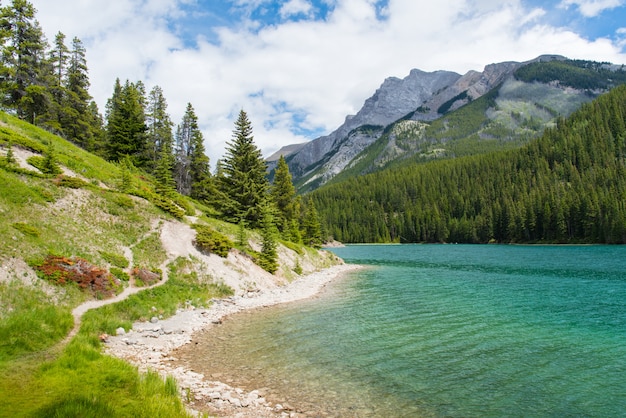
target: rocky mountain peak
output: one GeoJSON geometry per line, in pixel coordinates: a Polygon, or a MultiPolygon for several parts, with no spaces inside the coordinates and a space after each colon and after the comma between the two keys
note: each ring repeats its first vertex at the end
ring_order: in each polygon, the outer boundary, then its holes
{"type": "Polygon", "coordinates": [[[348,166],[359,153],[379,138],[385,127],[403,118],[427,122],[432,121],[482,96],[512,76],[515,71],[522,66],[532,62],[542,62],[567,59],[557,55],[543,55],[530,61],[524,62],[503,62],[486,65],[482,72],[472,70],[463,75],[448,71],[427,72],[413,68],[405,78],[387,77],[373,95],[366,100],[357,114],[346,116],[344,123],[331,133],[289,150],[290,154],[283,152],[287,157],[291,172],[296,180],[305,178],[307,183],[317,181],[320,185],[348,166]]]}

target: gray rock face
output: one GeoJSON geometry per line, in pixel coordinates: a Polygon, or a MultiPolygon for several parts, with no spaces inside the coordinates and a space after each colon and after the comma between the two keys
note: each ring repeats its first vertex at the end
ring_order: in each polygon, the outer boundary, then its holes
{"type": "MultiPolygon", "coordinates": [[[[281,153],[288,155],[287,161],[295,181],[305,178],[308,185],[321,185],[355,162],[355,157],[380,137],[385,127],[405,117],[418,121],[431,121],[443,116],[439,112],[444,104],[446,111],[452,111],[482,96],[501,83],[510,78],[516,69],[530,62],[541,61],[562,60],[566,58],[555,55],[545,55],[524,63],[508,62],[487,65],[482,72],[470,71],[464,75],[446,71],[426,72],[414,69],[403,79],[393,77],[387,78],[371,97],[366,100],[363,106],[356,115],[347,116],[344,123],[336,130],[330,134],[293,147],[286,147],[285,152],[278,152],[274,159],[281,153]]],[[[268,159],[270,170],[276,163],[268,159]]]]}
{"type": "Polygon", "coordinates": [[[414,111],[436,93],[451,85],[461,78],[459,74],[447,71],[425,72],[418,70],[412,70],[406,78],[401,79],[394,77],[387,78],[373,96],[366,100],[361,110],[355,115],[347,116],[345,122],[337,130],[326,136],[320,137],[306,144],[292,156],[289,162],[290,170],[295,177],[303,177],[310,167],[316,164],[332,151],[338,149],[340,145],[355,128],[365,125],[375,125],[383,127],[401,118],[414,111]]]}

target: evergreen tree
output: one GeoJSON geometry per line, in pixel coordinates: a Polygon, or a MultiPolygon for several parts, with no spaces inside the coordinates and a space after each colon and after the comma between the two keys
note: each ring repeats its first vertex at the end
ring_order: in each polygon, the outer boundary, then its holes
{"type": "Polygon", "coordinates": [[[41,171],[46,174],[55,175],[62,173],[62,171],[58,163],[56,154],[55,149],[53,143],[50,143],[47,148],[44,154],[44,158],[42,166],[41,171]]]}
{"type": "Polygon", "coordinates": [[[12,142],[13,141],[9,140],[7,146],[6,157],[5,157],[7,165],[8,164],[15,164],[16,162],[12,146],[12,142]]]}
{"type": "Polygon", "coordinates": [[[172,174],[174,166],[174,157],[172,151],[172,144],[164,143],[160,151],[160,157],[157,163],[154,174],[156,181],[156,185],[155,187],[156,191],[164,196],[170,196],[175,191],[176,185],[172,174]]]}
{"type": "Polygon", "coordinates": [[[86,56],[86,51],[80,38],[74,37],[72,41],[72,47],[70,52],[69,61],[65,82],[66,97],[63,103],[62,128],[66,137],[85,149],[92,151],[97,148],[96,142],[101,138],[101,120],[94,101],[88,91],[90,86],[86,56]]]}
{"type": "Polygon", "coordinates": [[[260,266],[265,270],[273,274],[278,268],[277,237],[278,231],[275,224],[270,203],[266,201],[261,206],[261,224],[262,248],[259,261],[260,266]]]}
{"type": "Polygon", "coordinates": [[[106,157],[106,131],[105,131],[103,118],[95,101],[91,100],[88,106],[86,116],[90,126],[93,127],[92,134],[93,132],[93,140],[89,150],[101,156],[106,157]]]}
{"type": "Polygon", "coordinates": [[[191,104],[188,104],[187,110],[189,118],[192,123],[193,134],[191,136],[191,145],[189,163],[189,168],[191,183],[190,196],[196,199],[205,200],[212,189],[212,181],[210,172],[209,159],[206,154],[203,136],[198,126],[197,117],[191,104]]]}
{"type": "Polygon", "coordinates": [[[259,150],[254,143],[251,124],[245,112],[241,110],[235,125],[232,141],[227,142],[226,154],[222,166],[223,174],[220,178],[219,188],[227,198],[221,202],[220,208],[227,219],[233,222],[239,222],[242,218],[252,227],[260,227],[262,220],[262,205],[265,201],[268,188],[268,182],[266,178],[266,165],[259,150]]]}
{"type": "Polygon", "coordinates": [[[321,229],[321,225],[318,214],[313,201],[308,199],[303,202],[303,211],[301,224],[302,226],[302,239],[306,245],[316,248],[321,248],[323,241],[321,229]]]}
{"type": "Polygon", "coordinates": [[[284,233],[289,231],[292,221],[295,217],[294,205],[295,205],[294,199],[296,194],[289,168],[284,157],[281,154],[275,171],[274,178],[270,193],[271,197],[277,208],[278,214],[277,224],[280,231],[284,233]]]}
{"type": "Polygon", "coordinates": [[[140,83],[134,84],[128,81],[122,86],[119,79],[115,81],[113,96],[107,101],[106,152],[108,158],[113,161],[120,161],[126,156],[130,157],[135,166],[142,168],[146,165],[147,152],[146,147],[146,118],[143,105],[145,101],[142,95],[143,84],[140,83]]]}
{"type": "MultiPolygon", "coordinates": [[[[65,44],[66,35],[59,31],[55,37],[53,48],[50,52],[50,56],[49,60],[53,70],[54,78],[53,86],[59,88],[64,85],[65,78],[67,71],[67,65],[69,58],[69,50],[65,44]]],[[[61,97],[55,97],[60,103],[61,97]]]]}
{"type": "Polygon", "coordinates": [[[47,105],[48,91],[42,84],[41,73],[44,60],[44,55],[47,45],[41,28],[35,17],[36,10],[32,4],[25,0],[13,0],[12,5],[0,8],[0,22],[3,42],[2,49],[2,71],[0,75],[3,104],[7,109],[15,111],[19,117],[33,123],[38,115],[44,112],[47,105]]]}
{"type": "Polygon", "coordinates": [[[182,122],[177,128],[176,139],[176,159],[175,178],[178,192],[185,195],[192,195],[197,198],[202,195],[201,189],[206,187],[210,177],[209,164],[208,158],[205,154],[205,150],[203,142],[203,137],[198,125],[198,120],[192,105],[188,103],[182,122]]]}
{"type": "Polygon", "coordinates": [[[55,38],[54,44],[47,61],[47,67],[44,76],[47,76],[45,82],[49,91],[51,98],[49,105],[45,113],[38,122],[38,125],[52,132],[63,135],[61,121],[63,102],[66,96],[64,83],[67,71],[67,64],[69,57],[69,51],[65,44],[65,36],[62,32],[58,32],[55,38]]]}
{"type": "Polygon", "coordinates": [[[118,182],[118,190],[124,193],[129,193],[134,188],[134,184],[132,172],[135,168],[129,156],[124,156],[119,162],[120,172],[120,176],[118,182]]]}
{"type": "MultiPolygon", "coordinates": [[[[163,156],[162,149],[166,147],[170,155],[167,159],[173,160],[173,145],[174,140],[172,130],[173,124],[167,111],[167,103],[160,86],[155,86],[150,92],[148,96],[146,113],[147,135],[147,147],[149,166],[153,168],[160,163],[163,156]]],[[[166,163],[173,167],[173,161],[169,161],[166,163]]]]}

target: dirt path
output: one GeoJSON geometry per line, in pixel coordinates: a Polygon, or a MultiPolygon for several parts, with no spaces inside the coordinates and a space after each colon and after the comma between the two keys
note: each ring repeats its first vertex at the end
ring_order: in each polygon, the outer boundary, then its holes
{"type": "MultiPolygon", "coordinates": [[[[59,344],[60,347],[67,345],[80,329],[82,321],[82,316],[89,310],[97,308],[122,301],[126,299],[130,296],[144,290],[162,286],[169,280],[167,265],[177,257],[168,252],[166,260],[158,267],[162,273],[162,279],[158,282],[150,286],[138,287],[135,286],[135,281],[131,273],[129,275],[130,279],[127,287],[121,293],[110,299],[98,300],[90,300],[79,305],[72,310],[72,314],[74,318],[74,326],[68,334],[59,344]]],[[[129,260],[129,267],[126,269],[128,274],[133,266],[133,255],[132,248],[139,243],[145,238],[155,232],[159,228],[157,226],[150,229],[148,232],[138,239],[136,243],[129,247],[124,248],[125,257],[129,260]]]]}

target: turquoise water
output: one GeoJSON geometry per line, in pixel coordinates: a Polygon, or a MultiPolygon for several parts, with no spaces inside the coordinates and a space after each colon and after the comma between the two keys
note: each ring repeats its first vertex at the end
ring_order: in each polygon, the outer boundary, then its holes
{"type": "Polygon", "coordinates": [[[332,249],[347,262],[371,266],[334,284],[318,298],[233,318],[213,333],[206,334],[195,350],[195,361],[204,364],[207,370],[230,370],[235,383],[250,389],[265,387],[278,399],[314,414],[336,416],[390,416],[483,417],[487,416],[562,417],[605,417],[626,416],[626,246],[588,246],[366,245],[332,249]]]}

